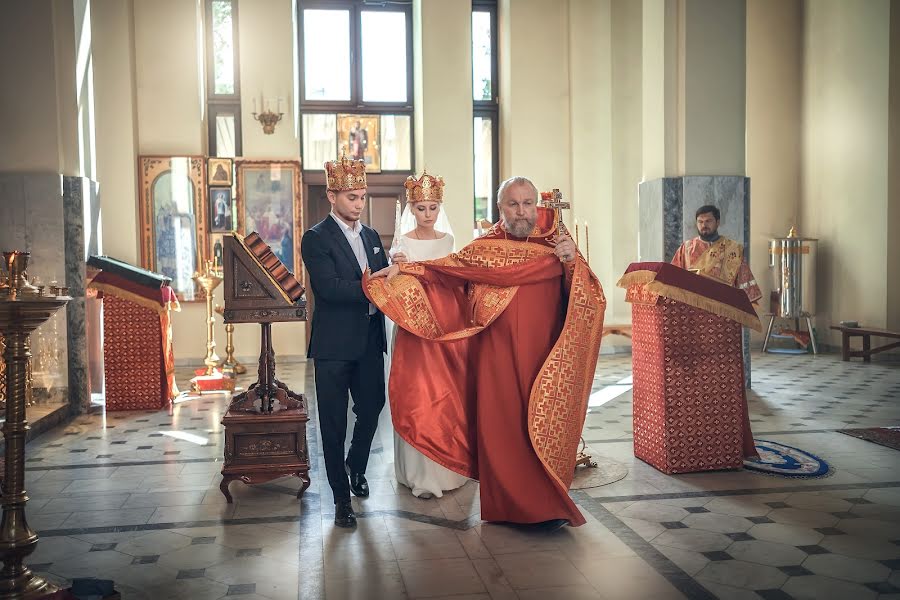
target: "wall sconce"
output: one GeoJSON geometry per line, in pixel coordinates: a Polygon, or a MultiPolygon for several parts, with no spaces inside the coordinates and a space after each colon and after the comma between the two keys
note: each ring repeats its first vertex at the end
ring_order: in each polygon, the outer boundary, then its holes
{"type": "Polygon", "coordinates": [[[261,93],[260,98],[260,107],[264,109],[261,113],[257,113],[257,103],[255,97],[253,101],[254,105],[254,110],[252,114],[253,118],[262,124],[264,134],[273,134],[277,123],[281,121],[283,114],[280,110],[281,97],[277,98],[276,112],[271,111],[270,106],[266,104],[261,93]]]}

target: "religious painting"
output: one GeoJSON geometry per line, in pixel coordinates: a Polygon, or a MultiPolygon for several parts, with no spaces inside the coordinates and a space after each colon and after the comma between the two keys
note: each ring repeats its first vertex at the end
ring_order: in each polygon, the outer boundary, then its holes
{"type": "Polygon", "coordinates": [[[375,173],[381,172],[380,125],[380,117],[375,115],[338,114],[337,121],[339,153],[343,152],[348,158],[365,161],[366,172],[375,173]]]}
{"type": "Polygon", "coordinates": [[[140,188],[139,212],[141,232],[141,267],[171,278],[171,285],[181,301],[191,301],[199,298],[192,276],[204,262],[205,250],[201,242],[207,238],[205,158],[200,156],[169,157],[165,156],[140,156],[138,160],[140,188]]]}
{"type": "Polygon", "coordinates": [[[208,255],[213,262],[214,270],[219,271],[223,268],[224,262],[224,233],[211,233],[209,237],[209,244],[208,255]]]}
{"type": "Polygon", "coordinates": [[[226,188],[210,187],[209,192],[210,226],[209,230],[214,233],[231,231],[235,229],[234,224],[233,212],[232,191],[230,187],[226,188]]]}
{"type": "Polygon", "coordinates": [[[238,219],[238,231],[242,234],[257,232],[283,264],[302,280],[302,265],[300,253],[300,238],[303,232],[301,178],[300,162],[296,160],[270,160],[266,161],[238,160],[236,166],[238,219]]]}
{"type": "Polygon", "coordinates": [[[230,158],[217,158],[209,157],[207,165],[207,175],[210,186],[222,186],[231,187],[233,183],[232,175],[233,173],[233,160],[230,158]]]}

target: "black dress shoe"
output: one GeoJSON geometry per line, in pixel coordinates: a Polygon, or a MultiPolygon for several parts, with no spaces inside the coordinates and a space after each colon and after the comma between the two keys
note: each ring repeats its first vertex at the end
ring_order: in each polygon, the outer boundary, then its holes
{"type": "Polygon", "coordinates": [[[365,475],[362,473],[353,473],[345,462],[345,467],[349,477],[350,488],[354,495],[358,497],[368,497],[370,493],[368,484],[365,475]]]}
{"type": "Polygon", "coordinates": [[[351,505],[350,500],[343,500],[337,502],[335,505],[335,525],[344,528],[351,528],[356,526],[356,517],[351,505]]]}
{"type": "Polygon", "coordinates": [[[546,521],[540,522],[533,525],[534,530],[544,533],[551,533],[559,530],[568,525],[569,525],[569,521],[565,519],[553,519],[546,521]]]}

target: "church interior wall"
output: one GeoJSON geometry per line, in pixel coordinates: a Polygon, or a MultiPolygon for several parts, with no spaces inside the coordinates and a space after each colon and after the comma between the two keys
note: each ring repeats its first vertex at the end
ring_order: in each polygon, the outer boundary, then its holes
{"type": "Polygon", "coordinates": [[[445,182],[443,207],[450,221],[458,249],[472,240],[474,231],[474,206],[471,199],[475,184],[471,152],[461,152],[460,148],[473,149],[473,93],[471,41],[472,16],[470,2],[447,2],[443,0],[420,0],[414,3],[413,16],[414,23],[415,135],[415,171],[420,174],[426,167],[428,172],[442,176],[445,182]]]}
{"type": "MultiPolygon", "coordinates": [[[[802,30],[802,0],[752,0],[747,3],[746,134],[746,175],[751,178],[750,229],[750,266],[760,286],[764,301],[760,304],[765,312],[774,281],[768,265],[768,242],[770,238],[786,236],[791,226],[798,225],[800,197],[801,141],[802,39],[797,33],[802,30]]],[[[763,335],[755,332],[754,336],[761,344],[763,335]]]]}
{"type": "Polygon", "coordinates": [[[800,224],[804,235],[820,239],[817,297],[819,337],[839,345],[839,333],[825,330],[826,326],[844,320],[854,320],[869,326],[885,327],[889,310],[896,311],[898,306],[888,307],[887,256],[889,219],[888,208],[888,70],[890,7],[889,1],[853,2],[825,0],[804,3],[802,187],[800,209],[800,224]]]}
{"type": "MultiPolygon", "coordinates": [[[[752,0],[710,4],[697,0],[684,4],[684,10],[709,10],[710,31],[716,10],[730,14],[746,6],[746,43],[732,45],[734,53],[746,52],[746,73],[716,73],[730,93],[712,104],[695,101],[685,119],[707,118],[709,127],[734,127],[738,113],[746,145],[724,148],[700,138],[683,140],[682,164],[704,174],[744,172],[752,179],[751,266],[767,295],[770,288],[766,241],[797,223],[802,234],[821,238],[818,291],[820,338],[837,344],[824,328],[845,318],[879,326],[900,327],[900,274],[900,240],[887,234],[900,218],[900,173],[888,167],[897,157],[897,51],[897,1],[877,0],[870,2],[752,0]]],[[[614,282],[637,252],[637,183],[673,172],[673,120],[659,115],[672,109],[671,39],[646,35],[663,30],[655,20],[674,6],[663,0],[564,0],[500,0],[499,42],[501,117],[500,179],[519,174],[533,178],[540,189],[561,188],[574,205],[568,219],[591,223],[591,263],[609,295],[607,322],[627,322],[631,311],[614,282]]],[[[97,178],[101,187],[104,252],[138,263],[136,158],[140,154],[205,154],[206,139],[201,12],[197,3],[177,0],[92,0],[96,125],[97,178]]],[[[0,118],[5,139],[0,146],[0,172],[38,171],[79,175],[76,98],[68,77],[74,78],[74,34],[62,24],[71,19],[72,1],[4,5],[0,43],[5,50],[0,74],[19,89],[0,98],[0,118]],[[56,114],[38,125],[21,114],[56,114]]],[[[446,176],[451,195],[447,207],[461,244],[467,241],[473,214],[467,199],[472,185],[471,154],[460,150],[472,147],[469,4],[416,0],[416,166],[446,176]],[[449,51],[457,43],[466,51],[449,51]]],[[[239,37],[244,157],[291,158],[299,153],[294,111],[294,37],[291,0],[239,0],[239,37]],[[273,135],[264,135],[251,115],[253,97],[282,97],[286,114],[273,135]]],[[[204,305],[190,302],[173,320],[179,361],[197,361],[205,354],[204,305]]],[[[276,351],[283,357],[305,356],[304,324],[283,324],[274,328],[276,351]]],[[[258,346],[257,326],[237,325],[235,334],[238,357],[253,360],[258,346]]],[[[714,56],[693,56],[696,65],[715,72],[714,56]]],[[[218,321],[216,334],[220,349],[224,346],[224,326],[218,321]]],[[[707,35],[738,35],[725,29],[707,35]]]]}

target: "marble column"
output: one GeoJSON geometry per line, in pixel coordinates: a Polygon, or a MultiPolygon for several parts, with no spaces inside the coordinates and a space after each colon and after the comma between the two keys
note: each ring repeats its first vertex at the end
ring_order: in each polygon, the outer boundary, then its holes
{"type": "MultiPolygon", "coordinates": [[[[670,261],[684,240],[696,237],[695,212],[701,206],[710,204],[718,207],[721,214],[719,230],[721,234],[744,245],[746,259],[749,263],[750,217],[750,179],[742,176],[684,176],[661,178],[643,182],[639,186],[639,261],[670,261]]],[[[745,329],[743,338],[745,374],[747,386],[751,386],[749,331],[745,329]]]]}
{"type": "MultiPolygon", "coordinates": [[[[73,300],[55,316],[57,336],[56,344],[59,349],[59,371],[54,379],[60,382],[58,392],[68,402],[73,415],[85,411],[90,405],[87,381],[87,363],[84,307],[85,299],[85,261],[87,252],[99,253],[99,216],[98,183],[85,178],[49,173],[0,173],[0,244],[3,250],[16,249],[30,252],[29,276],[38,277],[44,286],[55,280],[68,287],[73,300]]],[[[48,321],[44,335],[49,335],[52,330],[48,321]]]]}

